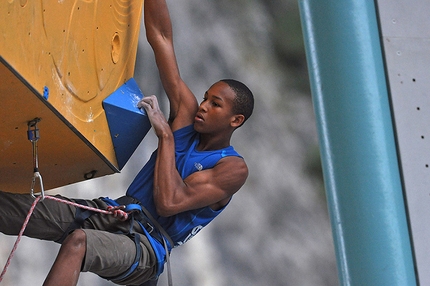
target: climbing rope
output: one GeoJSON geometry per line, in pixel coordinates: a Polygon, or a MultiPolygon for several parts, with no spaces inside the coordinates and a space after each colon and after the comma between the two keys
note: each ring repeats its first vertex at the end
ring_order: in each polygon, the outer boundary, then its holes
{"type": "Polygon", "coordinates": [[[14,245],[8,258],[4,268],[0,276],[0,284],[10,264],[10,262],[17,248],[18,244],[20,241],[23,233],[33,212],[36,205],[39,201],[41,197],[37,197],[34,201],[29,211],[21,229],[18,236],[16,241],[14,245]]]}
{"type": "Polygon", "coordinates": [[[121,218],[121,220],[127,220],[129,214],[126,212],[120,209],[115,209],[112,207],[108,207],[108,209],[104,210],[92,207],[79,204],[72,201],[65,200],[57,197],[46,195],[45,194],[45,199],[48,199],[62,203],[63,203],[74,206],[80,208],[108,215],[113,215],[117,217],[121,218]]]}
{"type": "MultiPolygon", "coordinates": [[[[43,198],[52,200],[70,205],[84,209],[109,215],[113,215],[120,218],[122,220],[127,220],[129,214],[121,209],[104,210],[83,205],[70,201],[64,200],[56,197],[45,195],[43,198]]],[[[21,239],[26,228],[30,218],[33,213],[36,206],[38,202],[42,201],[42,197],[43,196],[37,196],[33,202],[24,222],[13,247],[9,256],[2,272],[0,275],[0,283],[1,283],[13,256],[21,239]]]]}

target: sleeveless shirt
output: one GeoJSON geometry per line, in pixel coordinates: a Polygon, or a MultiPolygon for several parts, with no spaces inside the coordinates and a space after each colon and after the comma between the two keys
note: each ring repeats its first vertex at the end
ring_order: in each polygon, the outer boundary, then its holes
{"type": "MultiPolygon", "coordinates": [[[[151,214],[166,231],[172,239],[175,247],[183,244],[199,232],[205,226],[224,210],[226,206],[219,210],[213,210],[209,207],[205,207],[193,210],[186,211],[169,217],[162,217],[157,214],[153,196],[153,188],[154,170],[157,153],[157,149],[151,156],[149,160],[143,167],[129,187],[126,194],[140,201],[141,203],[151,214]]],[[[241,157],[232,146],[217,150],[203,151],[199,151],[196,149],[199,142],[199,135],[194,129],[193,125],[189,125],[174,132],[176,168],[183,179],[196,172],[214,167],[220,159],[229,156],[236,156],[241,157]]]]}

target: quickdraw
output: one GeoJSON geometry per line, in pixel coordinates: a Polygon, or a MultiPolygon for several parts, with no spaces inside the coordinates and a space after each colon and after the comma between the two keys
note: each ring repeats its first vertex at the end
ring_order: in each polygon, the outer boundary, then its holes
{"type": "Polygon", "coordinates": [[[33,198],[37,198],[34,191],[36,182],[36,180],[39,180],[40,188],[40,201],[44,200],[45,196],[43,181],[42,177],[39,171],[38,160],[38,148],[37,144],[39,139],[40,139],[40,133],[37,124],[42,119],[38,118],[36,118],[28,122],[28,130],[27,132],[28,136],[28,140],[32,143],[33,157],[33,164],[34,172],[31,185],[31,189],[30,192],[33,198]]]}

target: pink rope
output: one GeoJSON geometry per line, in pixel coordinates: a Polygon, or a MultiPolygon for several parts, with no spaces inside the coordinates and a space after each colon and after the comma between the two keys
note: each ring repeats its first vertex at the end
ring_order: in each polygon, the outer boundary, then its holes
{"type": "Polygon", "coordinates": [[[29,211],[21,229],[18,236],[16,241],[10,254],[7,261],[5,266],[0,276],[0,282],[2,281],[5,274],[12,258],[17,248],[19,242],[20,242],[22,235],[35,208],[40,199],[40,197],[37,197],[34,201],[29,211]]]}
{"type": "MultiPolygon", "coordinates": [[[[41,198],[39,195],[34,201],[29,211],[21,229],[9,256],[2,272],[0,275],[0,283],[1,283],[6,272],[10,264],[12,257],[13,257],[19,243],[31,216],[38,202],[39,202],[41,198]]],[[[128,214],[121,210],[109,211],[91,207],[78,204],[74,202],[69,201],[50,196],[46,196],[43,198],[53,200],[59,202],[74,206],[80,208],[88,210],[105,214],[114,214],[116,217],[119,213],[123,220],[125,220],[128,218],[128,214]]]]}
{"type": "MultiPolygon", "coordinates": [[[[96,208],[91,207],[83,205],[70,201],[61,199],[56,197],[50,196],[45,196],[45,199],[50,199],[59,202],[74,206],[80,208],[88,210],[105,214],[114,214],[113,212],[96,208]]],[[[127,217],[127,213],[123,212],[123,214],[125,217],[124,219],[128,218],[127,217]]]]}

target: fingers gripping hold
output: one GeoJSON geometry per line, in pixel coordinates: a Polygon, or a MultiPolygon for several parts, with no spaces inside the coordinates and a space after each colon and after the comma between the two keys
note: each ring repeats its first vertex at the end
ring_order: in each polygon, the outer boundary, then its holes
{"type": "Polygon", "coordinates": [[[149,109],[159,109],[158,101],[155,95],[150,95],[152,96],[144,97],[138,104],[138,108],[143,108],[147,111],[149,111],[149,109]]]}
{"type": "Polygon", "coordinates": [[[152,95],[151,96],[145,97],[138,103],[138,107],[140,108],[144,108],[154,130],[157,136],[159,137],[166,133],[167,132],[172,132],[170,131],[170,127],[168,124],[162,111],[160,110],[158,101],[156,97],[157,96],[152,95]]]}

